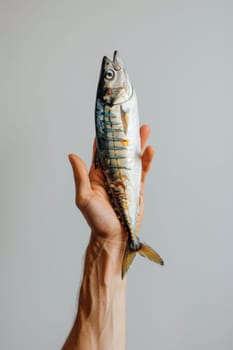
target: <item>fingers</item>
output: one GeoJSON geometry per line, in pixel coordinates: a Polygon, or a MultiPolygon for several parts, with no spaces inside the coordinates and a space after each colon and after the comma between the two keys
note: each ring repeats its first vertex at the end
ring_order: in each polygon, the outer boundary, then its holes
{"type": "Polygon", "coordinates": [[[150,127],[147,125],[142,125],[140,128],[141,145],[142,153],[147,142],[150,132],[150,127]]]}
{"type": "Polygon", "coordinates": [[[150,132],[150,127],[147,125],[142,125],[140,129],[141,144],[142,154],[142,182],[144,185],[145,180],[150,168],[155,152],[152,146],[147,146],[144,151],[144,148],[147,142],[150,132]]]}
{"type": "Polygon", "coordinates": [[[89,179],[88,172],[87,168],[85,164],[82,160],[81,158],[74,154],[70,154],[69,157],[70,162],[73,169],[74,178],[75,182],[76,198],[76,203],[79,208],[85,206],[91,195],[91,187],[89,179]]]}
{"type": "Polygon", "coordinates": [[[148,173],[150,169],[151,164],[154,156],[155,152],[154,148],[151,146],[147,146],[145,150],[142,155],[142,178],[141,180],[144,185],[145,181],[145,180],[148,173]]]}

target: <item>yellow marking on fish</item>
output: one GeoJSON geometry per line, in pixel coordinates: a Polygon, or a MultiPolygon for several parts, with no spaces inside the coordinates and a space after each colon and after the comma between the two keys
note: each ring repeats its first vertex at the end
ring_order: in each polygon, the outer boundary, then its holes
{"type": "Polygon", "coordinates": [[[117,190],[117,187],[121,193],[122,196],[123,194],[124,200],[123,198],[122,203],[123,209],[127,211],[129,209],[128,204],[128,203],[125,191],[126,191],[126,187],[124,183],[121,179],[123,179],[123,177],[121,173],[122,172],[119,172],[119,176],[122,178],[119,180],[115,181],[110,185],[112,188],[117,190]]]}
{"type": "Polygon", "coordinates": [[[118,180],[120,181],[115,181],[114,180],[113,185],[117,187],[122,187],[125,191],[126,189],[125,185],[122,181],[118,180]]]}
{"type": "Polygon", "coordinates": [[[129,180],[127,175],[122,175],[122,179],[127,180],[129,180]]]}
{"type": "Polygon", "coordinates": [[[129,143],[129,140],[127,139],[123,139],[120,141],[122,146],[125,147],[127,147],[129,143]]]}

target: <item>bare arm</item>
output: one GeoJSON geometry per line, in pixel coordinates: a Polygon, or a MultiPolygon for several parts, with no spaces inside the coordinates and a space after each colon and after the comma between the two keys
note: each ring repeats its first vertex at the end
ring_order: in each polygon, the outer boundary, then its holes
{"type": "Polygon", "coordinates": [[[87,249],[86,256],[84,274],[80,292],[78,314],[71,332],[63,348],[65,350],[77,349],[82,350],[121,350],[125,349],[125,290],[126,280],[121,280],[121,260],[125,245],[120,242],[102,242],[92,237],[87,249]]]}
{"type": "MultiPolygon", "coordinates": [[[[78,311],[76,319],[72,329],[62,349],[63,350],[125,350],[125,298],[126,278],[121,279],[121,266],[127,238],[126,232],[120,223],[109,201],[108,195],[105,190],[104,182],[104,178],[101,170],[94,167],[93,161],[89,174],[85,164],[77,155],[70,155],[70,161],[72,165],[74,174],[76,190],[76,204],[84,216],[92,231],[90,241],[86,252],[84,272],[80,291],[78,311]]],[[[143,186],[153,158],[154,152],[152,146],[147,146],[142,154],[142,178],[139,223],[140,226],[143,214],[143,186]]],[[[142,126],[140,130],[142,150],[144,149],[150,130],[148,126],[142,126]]]]}

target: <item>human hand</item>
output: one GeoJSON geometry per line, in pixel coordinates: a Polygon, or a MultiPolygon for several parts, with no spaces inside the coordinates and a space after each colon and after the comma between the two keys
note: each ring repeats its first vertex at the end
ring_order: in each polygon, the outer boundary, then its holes
{"type": "MultiPolygon", "coordinates": [[[[84,216],[91,229],[93,235],[96,235],[105,239],[116,240],[127,240],[127,235],[123,226],[120,222],[111,204],[105,185],[105,179],[102,171],[100,168],[96,168],[93,159],[91,166],[89,173],[86,165],[81,158],[74,154],[70,154],[69,159],[73,169],[75,183],[76,197],[76,204],[84,216]]],[[[147,141],[150,133],[150,127],[144,124],[140,129],[141,145],[142,153],[141,157],[142,161],[142,175],[141,180],[140,203],[137,232],[139,232],[140,225],[142,220],[144,208],[143,192],[146,177],[149,171],[154,155],[154,150],[152,146],[146,146],[147,141]]],[[[96,144],[94,141],[93,152],[93,158],[96,150],[96,144]]]]}

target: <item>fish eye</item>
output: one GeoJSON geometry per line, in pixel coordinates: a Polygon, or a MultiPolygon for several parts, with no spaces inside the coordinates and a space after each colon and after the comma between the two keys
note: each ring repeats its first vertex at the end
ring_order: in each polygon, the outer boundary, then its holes
{"type": "Polygon", "coordinates": [[[114,78],[115,74],[113,70],[111,69],[110,69],[106,71],[105,74],[105,78],[109,80],[112,80],[114,78]]]}

